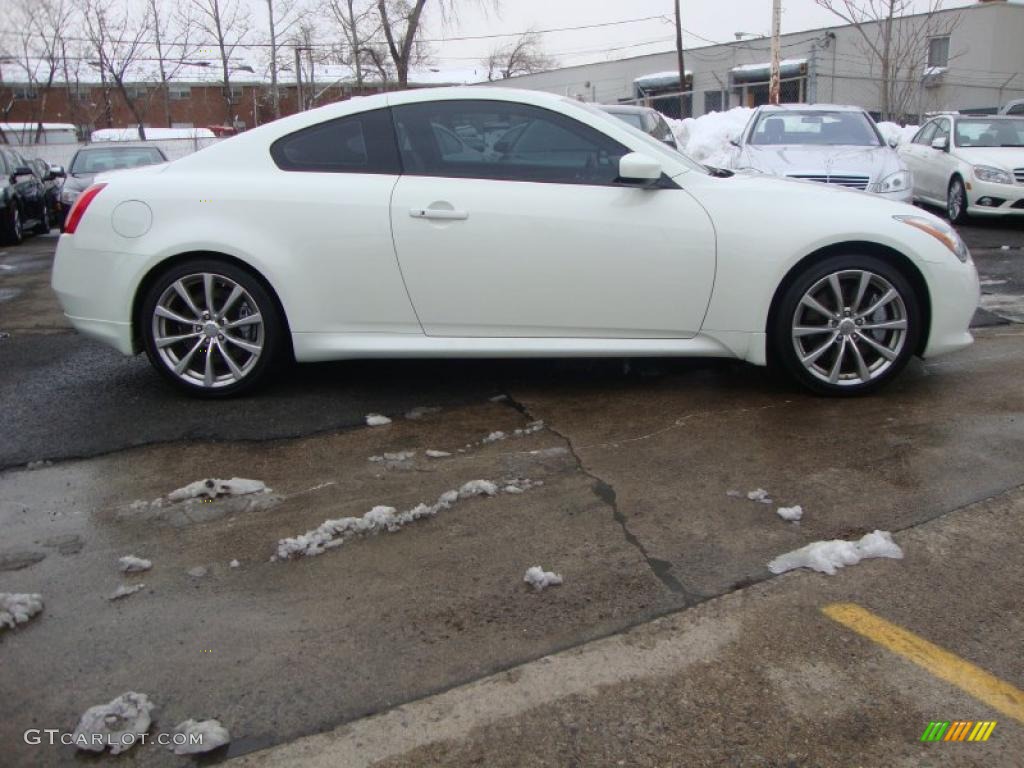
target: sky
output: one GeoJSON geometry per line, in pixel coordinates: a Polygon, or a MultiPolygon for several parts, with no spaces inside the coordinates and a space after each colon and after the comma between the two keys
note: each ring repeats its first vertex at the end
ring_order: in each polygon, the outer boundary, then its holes
{"type": "MultiPolygon", "coordinates": [[[[458,18],[444,25],[435,13],[429,14],[424,38],[435,39],[522,31],[530,28],[551,29],[646,18],[647,20],[583,30],[546,33],[542,35],[545,52],[556,57],[560,65],[572,65],[674,49],[674,0],[632,0],[628,3],[605,0],[504,0],[497,6],[473,0],[457,0],[458,18]]],[[[685,48],[715,42],[733,41],[736,31],[767,35],[771,28],[771,0],[681,0],[685,48]]],[[[494,39],[433,42],[433,66],[442,69],[466,69],[475,67],[496,45],[514,38],[504,37],[494,39]]],[[[812,0],[783,0],[782,33],[792,32],[843,23],[812,0]]],[[[943,7],[971,5],[975,0],[949,0],[943,7]]],[[[912,0],[916,11],[927,7],[927,0],[912,0]]]]}

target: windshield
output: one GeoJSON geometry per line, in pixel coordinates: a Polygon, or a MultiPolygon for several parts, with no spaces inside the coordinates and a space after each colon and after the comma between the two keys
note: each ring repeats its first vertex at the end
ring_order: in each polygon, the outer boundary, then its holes
{"type": "Polygon", "coordinates": [[[692,170],[709,175],[707,168],[694,160],[681,151],[673,148],[663,142],[658,140],[646,133],[619,119],[619,116],[610,114],[590,104],[569,99],[565,99],[566,102],[579,106],[609,122],[624,128],[637,138],[643,141],[645,145],[645,151],[649,150],[676,163],[681,161],[692,170]]]}
{"type": "Polygon", "coordinates": [[[787,111],[783,112],[762,112],[749,138],[749,144],[758,145],[875,146],[882,146],[881,138],[867,116],[861,112],[787,111]]]}
{"type": "Polygon", "coordinates": [[[144,166],[166,162],[159,150],[153,147],[119,147],[81,150],[75,155],[70,172],[75,175],[83,175],[96,174],[108,171],[144,166]]]}
{"type": "Polygon", "coordinates": [[[641,113],[627,112],[608,112],[618,119],[638,129],[643,130],[644,127],[641,113]]]}
{"type": "Polygon", "coordinates": [[[981,119],[961,119],[956,121],[955,131],[956,135],[955,140],[957,147],[1024,147],[1024,119],[981,119]]]}

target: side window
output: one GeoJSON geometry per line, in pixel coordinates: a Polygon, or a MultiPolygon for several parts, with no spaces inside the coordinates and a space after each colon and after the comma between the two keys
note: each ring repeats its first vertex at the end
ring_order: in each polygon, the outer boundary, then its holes
{"type": "Polygon", "coordinates": [[[948,120],[936,120],[936,130],[930,142],[939,139],[945,138],[948,142],[950,132],[948,120]]]}
{"type": "Polygon", "coordinates": [[[313,125],[278,139],[271,146],[270,153],[277,166],[283,170],[291,171],[378,174],[398,175],[401,171],[392,125],[387,109],[378,109],[313,125]]]}
{"type": "Polygon", "coordinates": [[[913,144],[930,145],[932,139],[936,130],[936,122],[933,121],[926,124],[916,135],[913,140],[913,144]]]}
{"type": "Polygon", "coordinates": [[[1024,115],[1024,102],[1013,105],[1007,112],[1007,114],[1014,115],[1024,115]]]}
{"type": "Polygon", "coordinates": [[[618,159],[630,150],[600,132],[561,114],[542,108],[510,102],[479,100],[458,100],[403,105],[392,108],[405,173],[412,175],[573,184],[612,185],[618,177],[618,159]]]}

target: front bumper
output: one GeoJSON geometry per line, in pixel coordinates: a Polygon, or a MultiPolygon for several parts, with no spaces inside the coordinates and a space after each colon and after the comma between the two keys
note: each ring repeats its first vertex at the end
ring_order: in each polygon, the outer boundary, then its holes
{"type": "Polygon", "coordinates": [[[929,263],[925,266],[931,301],[931,325],[927,344],[921,356],[926,359],[962,349],[974,342],[969,327],[980,300],[980,284],[976,268],[972,260],[965,263],[929,263]]]}
{"type": "Polygon", "coordinates": [[[982,182],[972,178],[967,184],[968,214],[979,216],[1008,216],[1019,215],[1024,216],[1024,185],[1018,184],[1000,184],[989,182],[982,182]]]}

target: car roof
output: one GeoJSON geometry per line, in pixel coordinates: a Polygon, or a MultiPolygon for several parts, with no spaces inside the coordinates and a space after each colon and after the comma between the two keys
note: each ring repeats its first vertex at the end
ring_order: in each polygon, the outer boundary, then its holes
{"type": "Polygon", "coordinates": [[[851,105],[823,104],[791,104],[769,105],[761,105],[758,109],[759,112],[789,112],[793,111],[847,112],[856,112],[861,113],[865,111],[862,107],[851,105]]]}

